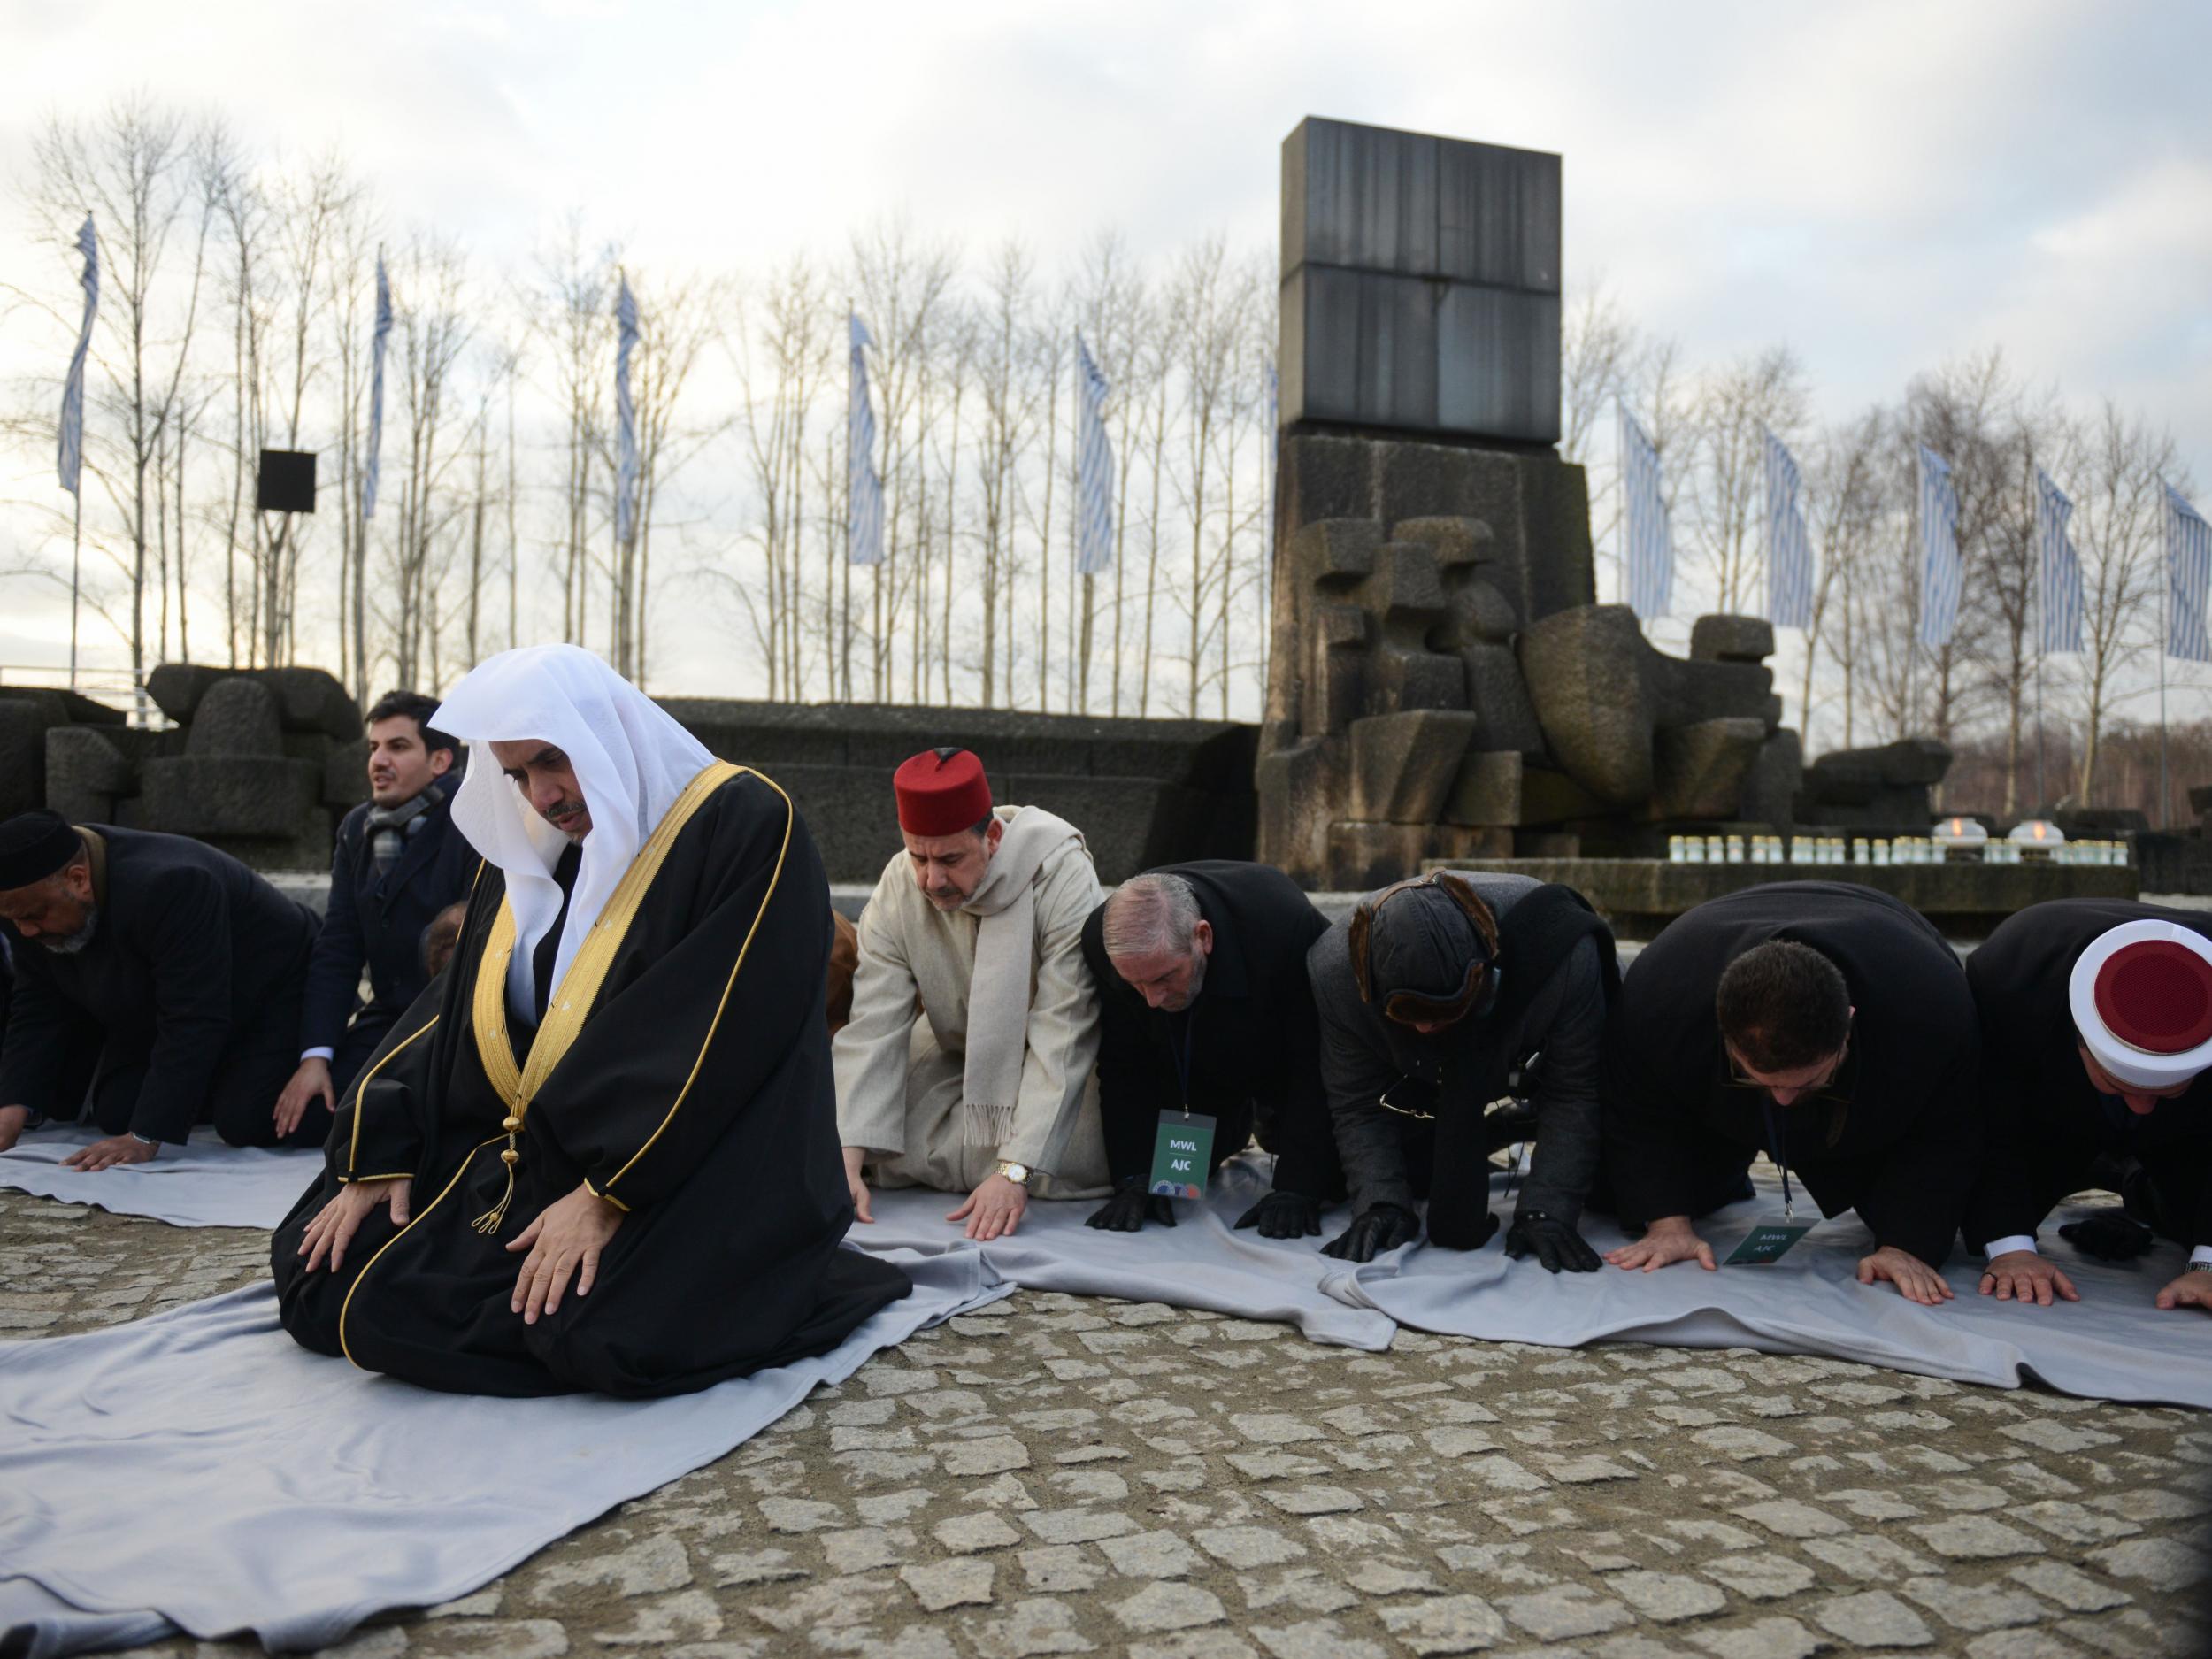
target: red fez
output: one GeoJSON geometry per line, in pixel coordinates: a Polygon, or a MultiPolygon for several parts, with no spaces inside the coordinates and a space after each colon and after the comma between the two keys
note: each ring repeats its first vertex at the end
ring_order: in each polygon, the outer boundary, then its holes
{"type": "Polygon", "coordinates": [[[2188,928],[2148,918],[2114,927],[2097,937],[2077,961],[2070,977],[2070,1003],[2078,1033],[2101,1068],[2122,1085],[2154,1090],[2185,1082],[2212,1066],[2212,943],[2188,928]]]}
{"type": "Polygon", "coordinates": [[[900,828],[911,834],[934,838],[971,831],[991,813],[993,803],[988,782],[979,759],[967,749],[940,748],[914,756],[900,765],[893,778],[900,828]]]}

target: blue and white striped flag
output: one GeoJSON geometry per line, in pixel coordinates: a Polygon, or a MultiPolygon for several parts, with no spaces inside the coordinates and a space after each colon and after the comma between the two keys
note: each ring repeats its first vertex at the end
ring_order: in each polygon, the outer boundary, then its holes
{"type": "Polygon", "coordinates": [[[1110,387],[1078,333],[1077,338],[1079,392],[1078,491],[1079,532],[1078,572],[1094,575],[1110,568],[1113,557],[1113,460],[1102,411],[1110,387]]]}
{"type": "Polygon", "coordinates": [[[371,399],[361,488],[361,516],[365,524],[373,517],[380,471],[380,440],[383,408],[384,372],[387,342],[394,322],[389,284],[383,257],[380,251],[376,270],[376,303],[372,351],[371,399]]]}
{"type": "Polygon", "coordinates": [[[2167,508],[2167,538],[2170,590],[2167,654],[2181,659],[2201,662],[2212,661],[2212,637],[2208,634],[2207,615],[2208,588],[2212,586],[2212,526],[2185,497],[2169,485],[2164,487],[2167,508]]]}
{"type": "Polygon", "coordinates": [[[1957,503],[1949,465],[1924,445],[1918,448],[1918,526],[1923,554],[1923,580],[1918,632],[1919,643],[1933,648],[1947,645],[1953,636],[1959,611],[1962,584],[1962,566],[1956,542],[1957,503]]]}
{"type": "Polygon", "coordinates": [[[2083,580],[2078,555],[2066,529],[2074,504],[2039,467],[2036,473],[2036,535],[2039,556],[2041,604],[2040,646],[2045,653],[2078,653],[2082,649],[2081,633],[2084,603],[2083,580]]]}
{"type": "Polygon", "coordinates": [[[618,328],[616,371],[616,404],[618,422],[618,460],[616,474],[615,526],[617,544],[627,545],[634,531],[640,471],[640,463],[630,370],[632,356],[640,337],[637,306],[625,276],[621,277],[615,311],[618,328]]]}
{"type": "Polygon", "coordinates": [[[1625,557],[1628,600],[1638,618],[1647,621],[1668,613],[1673,572],[1670,519],[1664,498],[1663,472],[1659,456],[1647,434],[1623,403],[1618,408],[1618,461],[1627,538],[1625,557]]]}
{"type": "Polygon", "coordinates": [[[856,312],[849,316],[849,564],[874,565],[883,562],[883,492],[873,454],[877,428],[869,399],[865,349],[874,344],[872,334],[856,312]]]}
{"type": "Polygon", "coordinates": [[[65,381],[58,427],[58,462],[60,485],[73,495],[79,493],[83,447],[84,374],[96,309],[99,280],[96,238],[93,217],[88,213],[79,233],[76,243],[84,259],[81,281],[86,297],[80,337],[72,357],[65,381]]]}
{"type": "Polygon", "coordinates": [[[1801,476],[1796,462],[1778,437],[1770,431],[1763,434],[1767,530],[1769,619],[1773,626],[1807,628],[1811,625],[1813,599],[1812,555],[1801,503],[1801,476]]]}

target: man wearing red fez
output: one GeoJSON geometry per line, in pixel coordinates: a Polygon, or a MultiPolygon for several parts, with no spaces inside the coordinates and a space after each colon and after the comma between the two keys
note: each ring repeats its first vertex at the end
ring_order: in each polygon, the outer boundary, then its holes
{"type": "Polygon", "coordinates": [[[2039,1254],[2036,1231],[2055,1204],[2078,1190],[2108,1189],[2123,1202],[2058,1229],[2074,1247],[2098,1259],[2127,1260],[2149,1252],[2159,1237],[2191,1248],[2188,1263],[2154,1295],[2157,1308],[2212,1310],[2212,916],[2120,900],[2071,899],[2031,906],[2005,921],[1966,960],[1982,1030],[1986,1159],[1962,1231],[1988,1257],[1981,1294],[2030,1305],[2079,1299],[2065,1271],[2039,1254]]]}
{"type": "Polygon", "coordinates": [[[979,1240],[1013,1233],[1031,1196],[1078,1197],[1102,1194],[1108,1183],[1093,1069],[1098,1045],[1098,999],[1080,949],[1084,923],[1102,895],[1080,833],[1039,807],[995,806],[981,761],[968,750],[940,747],[909,758],[892,779],[904,849],[888,863],[860,919],[851,1018],[833,1041],[839,1123],[853,1200],[861,1222],[872,1221],[868,1185],[926,1187],[964,1195],[948,1217],[979,1240]]]}

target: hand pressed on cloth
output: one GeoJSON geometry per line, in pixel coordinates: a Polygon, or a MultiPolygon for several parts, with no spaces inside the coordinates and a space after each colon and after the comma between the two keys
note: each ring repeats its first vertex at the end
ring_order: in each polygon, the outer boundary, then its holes
{"type": "Polygon", "coordinates": [[[88,1171],[97,1171],[119,1165],[138,1164],[152,1160],[157,1156],[157,1146],[127,1133],[104,1138],[81,1148],[63,1161],[63,1167],[88,1171]]]}
{"type": "Polygon", "coordinates": [[[1419,1219],[1412,1210],[1386,1202],[1374,1204],[1357,1216],[1345,1232],[1322,1248],[1322,1253],[1335,1258],[1358,1263],[1371,1262],[1376,1256],[1412,1241],[1419,1233],[1419,1219]]]}
{"type": "Polygon", "coordinates": [[[1506,1235],[1504,1248],[1508,1256],[1516,1260],[1532,1255],[1547,1271],[1595,1272],[1601,1264],[1599,1256],[1573,1225],[1539,1210],[1519,1210],[1506,1235]]]}
{"type": "Polygon", "coordinates": [[[2013,1250],[1989,1258],[1978,1285],[1981,1294],[2001,1300],[2013,1300],[2024,1305],[2052,1306],[2054,1297],[2069,1302],[2079,1300],[2078,1293],[2064,1272],[2032,1250],[2013,1250]]]}
{"type": "Polygon", "coordinates": [[[388,1205],[394,1226],[403,1226],[408,1219],[411,1179],[403,1177],[345,1184],[307,1225],[298,1248],[299,1253],[308,1256],[305,1271],[314,1271],[326,1262],[334,1271],[342,1266],[345,1249],[364,1219],[380,1205],[388,1205]]]}
{"type": "Polygon", "coordinates": [[[2162,1310],[2188,1307],[2212,1312],[2212,1272],[2201,1268],[2184,1271],[2158,1292],[2154,1301],[2154,1306],[2162,1310]]]}
{"type": "Polygon", "coordinates": [[[1857,1275],[1860,1283],[1870,1286],[1878,1281],[1891,1281],[1906,1299],[1921,1305],[1936,1306],[1953,1298],[1951,1287],[1933,1268],[1909,1252],[1893,1246],[1883,1246],[1859,1261],[1857,1275]]]}
{"type": "Polygon", "coordinates": [[[1717,1263],[1712,1247],[1698,1236],[1686,1215],[1661,1218],[1648,1225],[1640,1239],[1606,1253],[1603,1259],[1616,1267],[1648,1272],[1676,1263],[1694,1259],[1707,1271],[1717,1271],[1717,1263]]]}
{"type": "Polygon", "coordinates": [[[522,1313],[526,1325],[557,1310],[572,1275],[578,1297],[588,1294],[595,1279],[602,1251],[620,1226],[624,1216],[619,1208],[580,1187],[547,1207],[507,1248],[510,1253],[528,1248],[511,1302],[511,1310],[522,1313]]]}
{"type": "Polygon", "coordinates": [[[1178,1225],[1171,1200],[1148,1192],[1141,1176],[1125,1177],[1102,1207],[1087,1219],[1086,1225],[1097,1230],[1132,1233],[1139,1231],[1147,1218],[1172,1228],[1178,1225]]]}
{"type": "Polygon", "coordinates": [[[865,1149],[858,1147],[842,1148],[843,1159],[849,1195],[854,1207],[857,1221],[872,1225],[873,1219],[870,1205],[870,1193],[862,1173],[865,1159],[865,1149]]]}
{"type": "Polygon", "coordinates": [[[1014,1233],[1026,1209],[1027,1194],[1025,1187],[999,1173],[986,1178],[959,1208],[947,1215],[946,1220],[966,1222],[965,1236],[983,1242],[1014,1233]]]}
{"type": "Polygon", "coordinates": [[[334,1110],[334,1090],[328,1063],[319,1056],[303,1058],[279,1096],[273,1113],[273,1126],[279,1138],[288,1137],[298,1127],[311,1102],[319,1097],[326,1110],[334,1110]]]}
{"type": "Polygon", "coordinates": [[[1272,1191],[1245,1212],[1234,1225],[1237,1230],[1256,1227],[1262,1237],[1271,1239],[1293,1239],[1320,1234],[1320,1205],[1317,1200],[1297,1192],[1272,1191]]]}

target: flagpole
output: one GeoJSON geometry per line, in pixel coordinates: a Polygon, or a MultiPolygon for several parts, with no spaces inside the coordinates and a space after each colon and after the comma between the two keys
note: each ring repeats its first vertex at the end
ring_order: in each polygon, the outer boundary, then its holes
{"type": "Polygon", "coordinates": [[[81,579],[81,488],[73,491],[73,534],[72,595],[69,670],[69,687],[73,692],[79,684],[79,629],[81,579]]]}
{"type": "Polygon", "coordinates": [[[2159,766],[2159,828],[2164,830],[2168,822],[2168,775],[2166,678],[2164,665],[2170,641],[2170,612],[2174,562],[2170,549],[2165,561],[2164,580],[2161,583],[2161,627],[2158,646],[2159,766]]]}
{"type": "Polygon", "coordinates": [[[839,647],[841,699],[848,703],[851,703],[850,625],[851,607],[850,579],[853,518],[851,435],[852,432],[854,379],[850,365],[850,323],[856,312],[848,296],[849,336],[847,446],[846,544],[841,580],[841,618],[839,647]]]}
{"type": "Polygon", "coordinates": [[[2037,624],[2034,685],[2034,707],[2037,741],[2036,812],[2039,818],[2049,804],[2046,782],[2046,760],[2042,695],[2044,658],[2047,647],[2048,580],[2050,573],[2050,554],[2045,545],[2039,520],[2049,510],[2039,487],[2036,488],[2038,533],[2035,539],[2038,565],[2036,620],[2037,624]]]}

